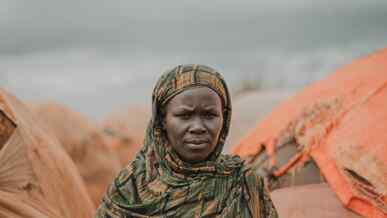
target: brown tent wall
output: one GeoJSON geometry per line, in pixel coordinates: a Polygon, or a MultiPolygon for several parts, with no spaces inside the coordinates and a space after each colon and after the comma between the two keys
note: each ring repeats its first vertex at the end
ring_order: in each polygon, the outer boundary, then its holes
{"type": "Polygon", "coordinates": [[[48,134],[46,129],[40,125],[40,123],[24,105],[14,97],[10,95],[4,90],[0,89],[0,139],[1,137],[0,152],[0,217],[25,218],[25,217],[34,218],[89,218],[93,216],[94,211],[94,207],[86,191],[82,180],[74,164],[68,156],[63,150],[56,139],[48,134]]]}
{"type": "Polygon", "coordinates": [[[99,205],[108,186],[113,180],[118,173],[121,167],[118,157],[115,151],[107,145],[104,136],[95,124],[80,114],[63,105],[51,102],[48,103],[34,104],[30,107],[38,117],[49,129],[57,138],[65,150],[74,162],[84,181],[88,192],[94,204],[99,205]]]}
{"type": "Polygon", "coordinates": [[[113,112],[103,121],[101,125],[104,133],[107,137],[109,146],[113,148],[117,153],[120,159],[121,164],[124,166],[130,163],[130,162],[141,148],[143,143],[146,129],[151,116],[150,112],[148,107],[143,106],[139,105],[133,105],[113,112]]]}

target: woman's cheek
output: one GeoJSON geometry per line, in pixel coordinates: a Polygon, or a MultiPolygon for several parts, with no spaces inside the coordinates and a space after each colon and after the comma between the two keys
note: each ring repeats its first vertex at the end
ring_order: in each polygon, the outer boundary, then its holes
{"type": "Polygon", "coordinates": [[[211,128],[217,132],[220,132],[221,129],[223,124],[223,119],[221,118],[217,118],[212,122],[211,123],[211,128]]]}

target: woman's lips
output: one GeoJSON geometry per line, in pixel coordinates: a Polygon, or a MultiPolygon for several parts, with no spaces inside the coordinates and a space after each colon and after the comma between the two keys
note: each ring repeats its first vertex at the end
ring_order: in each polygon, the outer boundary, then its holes
{"type": "Polygon", "coordinates": [[[209,142],[207,141],[186,141],[185,143],[187,147],[193,150],[197,150],[206,148],[208,146],[209,142]]]}

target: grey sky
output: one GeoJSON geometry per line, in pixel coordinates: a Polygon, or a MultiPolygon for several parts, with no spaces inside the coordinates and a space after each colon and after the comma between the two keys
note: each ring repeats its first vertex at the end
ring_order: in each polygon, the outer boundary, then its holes
{"type": "Polygon", "coordinates": [[[160,72],[181,63],[201,63],[210,65],[222,72],[234,89],[241,80],[262,80],[265,88],[298,88],[323,76],[354,58],[387,46],[387,0],[326,0],[322,1],[298,0],[224,0],[202,1],[172,0],[168,1],[88,0],[33,0],[0,0],[0,82],[22,99],[39,99],[50,98],[66,104],[93,117],[99,118],[118,106],[133,103],[148,103],[152,87],[160,72]]]}

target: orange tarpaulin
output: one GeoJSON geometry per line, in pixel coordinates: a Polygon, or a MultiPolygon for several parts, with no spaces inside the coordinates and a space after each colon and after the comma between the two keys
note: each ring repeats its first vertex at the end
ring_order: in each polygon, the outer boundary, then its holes
{"type": "Polygon", "coordinates": [[[115,151],[108,146],[101,132],[95,124],[78,113],[62,105],[54,103],[45,103],[43,104],[32,104],[30,106],[41,121],[47,125],[49,129],[57,138],[76,165],[85,183],[88,192],[95,205],[99,205],[108,186],[113,180],[121,168],[121,164],[115,151]]]}
{"type": "Polygon", "coordinates": [[[94,208],[92,203],[85,189],[84,184],[74,164],[59,144],[57,140],[53,137],[41,126],[39,121],[35,118],[25,105],[12,96],[0,89],[0,217],[25,218],[25,217],[36,218],[89,218],[93,216],[94,208]]]}
{"type": "Polygon", "coordinates": [[[313,84],[287,100],[277,107],[248,135],[234,148],[233,152],[252,162],[264,150],[268,153],[271,159],[271,164],[275,166],[275,150],[290,141],[297,143],[300,152],[287,163],[274,173],[278,175],[311,157],[315,160],[325,178],[345,206],[366,217],[387,217],[387,129],[386,124],[387,120],[387,48],[351,63],[324,79],[313,84]]]}

